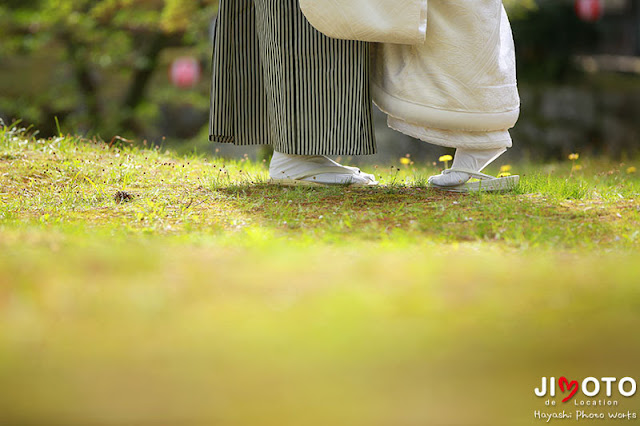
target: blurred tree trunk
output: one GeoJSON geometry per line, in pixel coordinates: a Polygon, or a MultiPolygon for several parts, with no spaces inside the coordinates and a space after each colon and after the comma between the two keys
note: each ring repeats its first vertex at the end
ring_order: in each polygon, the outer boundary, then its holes
{"type": "Polygon", "coordinates": [[[636,13],[632,14],[635,16],[635,24],[636,32],[635,36],[636,40],[636,55],[640,56],[640,2],[638,1],[633,1],[632,4],[633,11],[636,13]]]}
{"type": "Polygon", "coordinates": [[[98,85],[92,72],[89,59],[86,54],[88,50],[86,46],[76,40],[68,33],[63,33],[61,37],[66,49],[73,72],[74,77],[82,99],[86,112],[86,120],[87,130],[98,130],[100,123],[100,115],[98,85]]]}
{"type": "Polygon", "coordinates": [[[122,108],[123,113],[118,128],[132,130],[136,132],[139,130],[134,116],[135,109],[142,103],[145,98],[146,91],[152,76],[158,65],[159,58],[162,51],[167,46],[169,39],[164,33],[156,33],[151,38],[142,54],[145,59],[144,65],[136,69],[131,78],[131,82],[124,97],[122,108]]]}

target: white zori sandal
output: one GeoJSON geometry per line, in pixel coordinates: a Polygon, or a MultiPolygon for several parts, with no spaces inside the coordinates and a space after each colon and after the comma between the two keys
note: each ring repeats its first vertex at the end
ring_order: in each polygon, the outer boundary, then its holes
{"type": "Polygon", "coordinates": [[[428,181],[431,187],[447,191],[460,193],[482,191],[490,192],[509,191],[514,189],[517,185],[519,181],[519,176],[495,177],[479,172],[506,151],[506,147],[497,149],[481,150],[457,149],[452,167],[443,171],[440,175],[430,177],[428,181]],[[478,180],[468,181],[473,178],[478,180]]]}
{"type": "Polygon", "coordinates": [[[268,183],[290,186],[319,186],[334,185],[367,186],[378,184],[374,175],[366,173],[355,167],[344,166],[324,156],[307,156],[286,154],[274,151],[269,170],[270,179],[268,183]]]}
{"type": "Polygon", "coordinates": [[[443,171],[442,174],[447,175],[453,173],[464,173],[477,180],[453,186],[440,186],[431,182],[431,187],[451,192],[457,192],[461,193],[482,191],[491,192],[510,191],[514,189],[519,182],[519,176],[516,175],[503,177],[495,177],[468,169],[456,168],[451,168],[443,171]]]}

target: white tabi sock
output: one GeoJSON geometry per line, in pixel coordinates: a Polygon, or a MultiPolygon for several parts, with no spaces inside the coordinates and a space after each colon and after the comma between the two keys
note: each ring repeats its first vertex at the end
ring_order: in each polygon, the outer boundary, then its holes
{"type": "MultiPolygon", "coordinates": [[[[468,169],[479,172],[504,153],[507,149],[503,148],[484,150],[457,148],[452,165],[453,169],[459,168],[464,169],[468,169]]],[[[438,186],[455,186],[463,184],[471,178],[470,174],[458,172],[452,172],[447,174],[442,174],[430,177],[428,181],[430,184],[438,186]]]]}
{"type": "Polygon", "coordinates": [[[355,167],[344,166],[324,156],[316,156],[292,155],[274,151],[269,170],[269,174],[272,180],[291,179],[296,179],[308,181],[321,184],[346,184],[369,185],[377,184],[374,175],[365,173],[355,167]],[[318,169],[322,170],[327,167],[334,168],[336,172],[324,172],[301,178],[299,176],[304,176],[318,169]]]}

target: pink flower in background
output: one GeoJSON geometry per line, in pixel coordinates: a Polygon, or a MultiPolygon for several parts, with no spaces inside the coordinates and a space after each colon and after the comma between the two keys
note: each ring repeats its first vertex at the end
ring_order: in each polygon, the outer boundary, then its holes
{"type": "Polygon", "coordinates": [[[170,77],[172,84],[180,88],[187,88],[195,86],[199,82],[201,75],[201,68],[199,63],[194,57],[182,57],[176,59],[172,64],[170,70],[170,77]]]}
{"type": "Polygon", "coordinates": [[[604,11],[603,9],[602,0],[576,0],[575,6],[578,17],[584,21],[589,22],[594,22],[598,20],[602,17],[604,11]]]}

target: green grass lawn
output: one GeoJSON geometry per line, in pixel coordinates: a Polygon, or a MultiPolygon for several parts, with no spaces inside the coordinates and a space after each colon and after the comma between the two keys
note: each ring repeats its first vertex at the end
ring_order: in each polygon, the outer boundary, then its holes
{"type": "MultiPolygon", "coordinates": [[[[398,164],[370,167],[382,184],[376,188],[285,188],[267,184],[267,164],[200,156],[181,157],[155,148],[117,147],[73,137],[35,140],[4,126],[0,130],[0,425],[195,425],[306,426],[503,425],[538,424],[533,412],[637,413],[640,421],[640,395],[626,399],[614,392],[617,407],[577,407],[573,402],[591,399],[579,394],[570,402],[548,407],[533,393],[543,377],[633,377],[640,382],[640,177],[630,169],[640,161],[621,163],[588,157],[554,164],[512,164],[512,174],[521,174],[521,184],[513,193],[461,195],[435,191],[425,186],[426,178],[437,172],[437,165],[398,164]],[[121,190],[132,198],[113,198],[121,190]]],[[[604,419],[597,424],[621,424],[604,419]]]]}

